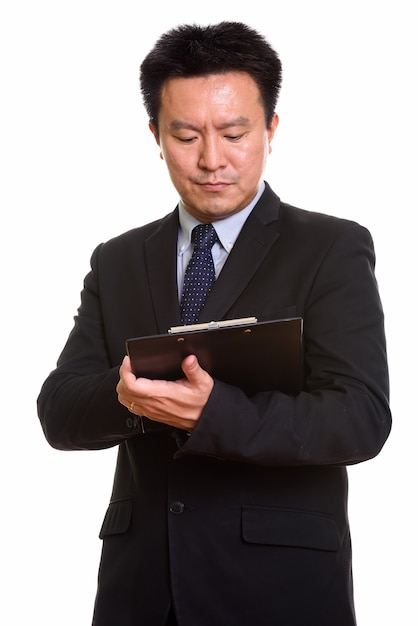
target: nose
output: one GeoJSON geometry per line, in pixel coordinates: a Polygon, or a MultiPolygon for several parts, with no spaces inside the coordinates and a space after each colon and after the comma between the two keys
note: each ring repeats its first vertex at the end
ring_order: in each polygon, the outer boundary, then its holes
{"type": "Polygon", "coordinates": [[[199,168],[209,171],[215,171],[225,166],[226,160],[224,147],[221,139],[217,137],[206,137],[201,143],[201,147],[199,157],[199,168]]]}

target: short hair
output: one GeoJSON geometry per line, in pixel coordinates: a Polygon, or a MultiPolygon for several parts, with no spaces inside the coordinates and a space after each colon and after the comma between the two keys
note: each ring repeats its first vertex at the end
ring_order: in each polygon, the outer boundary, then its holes
{"type": "Polygon", "coordinates": [[[196,25],[181,25],[168,31],[159,38],[140,66],[140,85],[144,103],[149,119],[158,132],[158,117],[161,101],[161,93],[165,82],[172,77],[197,77],[212,74],[223,74],[229,72],[246,72],[252,77],[259,89],[265,114],[266,127],[270,127],[274,114],[282,80],[282,67],[278,54],[261,34],[243,23],[223,21],[217,24],[204,26],[196,25]]]}

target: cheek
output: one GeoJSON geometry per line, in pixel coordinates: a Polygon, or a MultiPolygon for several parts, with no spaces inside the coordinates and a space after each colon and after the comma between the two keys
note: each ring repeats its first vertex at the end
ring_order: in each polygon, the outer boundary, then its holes
{"type": "Polygon", "coordinates": [[[177,190],[181,190],[184,191],[193,172],[189,169],[187,167],[183,160],[181,161],[177,158],[170,154],[166,152],[164,156],[165,163],[171,180],[177,190]]]}
{"type": "Polygon", "coordinates": [[[169,170],[174,174],[181,175],[187,173],[190,168],[189,160],[185,157],[188,156],[181,153],[180,154],[176,151],[164,150],[163,153],[163,157],[169,170]]]}
{"type": "Polygon", "coordinates": [[[259,147],[249,146],[246,150],[240,151],[239,155],[235,155],[235,158],[231,159],[232,164],[237,170],[250,174],[252,173],[256,176],[264,167],[267,156],[266,150],[259,147]]]}
{"type": "Polygon", "coordinates": [[[252,139],[240,145],[236,153],[236,158],[243,162],[243,161],[252,163],[258,162],[263,159],[267,148],[267,143],[258,137],[257,139],[252,139]]]}

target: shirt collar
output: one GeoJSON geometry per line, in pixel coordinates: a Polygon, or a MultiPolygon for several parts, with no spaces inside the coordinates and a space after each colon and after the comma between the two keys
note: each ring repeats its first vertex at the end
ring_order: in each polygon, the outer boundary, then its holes
{"type": "MultiPolygon", "coordinates": [[[[222,220],[215,221],[213,224],[221,244],[227,253],[231,251],[236,240],[247,218],[264,191],[266,185],[263,181],[258,192],[249,205],[240,211],[222,220]]],[[[178,254],[182,255],[184,251],[188,248],[191,242],[191,232],[195,226],[201,223],[186,210],[181,200],[179,201],[179,221],[180,225],[178,241],[178,254]]]]}

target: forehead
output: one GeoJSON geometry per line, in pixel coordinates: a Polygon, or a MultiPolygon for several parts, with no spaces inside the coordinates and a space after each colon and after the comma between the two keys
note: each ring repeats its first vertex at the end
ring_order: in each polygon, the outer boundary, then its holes
{"type": "Polygon", "coordinates": [[[230,111],[245,108],[262,108],[262,102],[259,89],[253,78],[247,72],[228,72],[224,73],[193,77],[171,77],[164,83],[161,94],[160,112],[177,111],[192,111],[197,114],[209,110],[230,111]]]}

